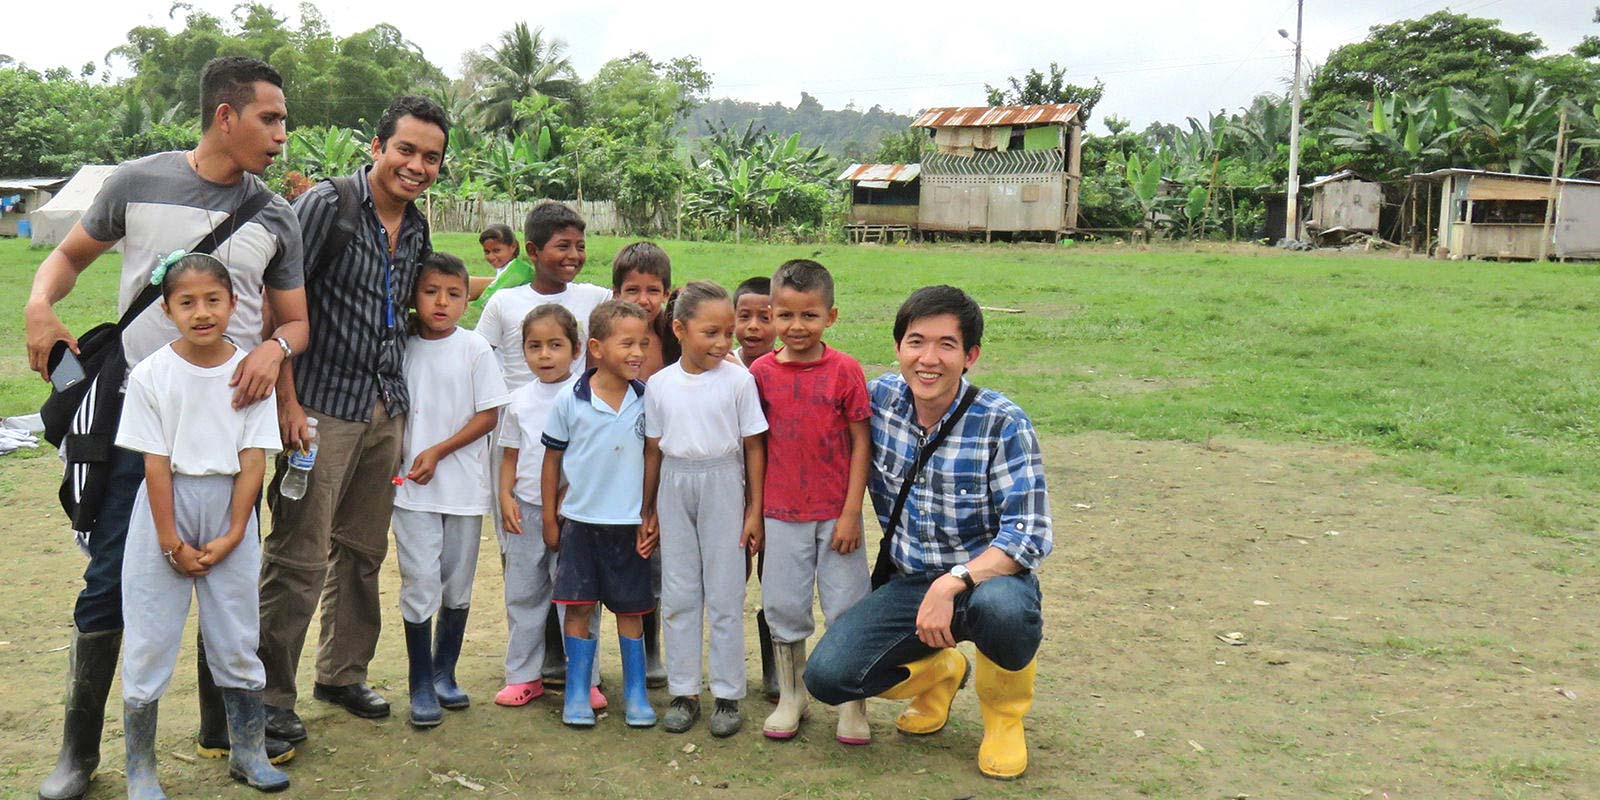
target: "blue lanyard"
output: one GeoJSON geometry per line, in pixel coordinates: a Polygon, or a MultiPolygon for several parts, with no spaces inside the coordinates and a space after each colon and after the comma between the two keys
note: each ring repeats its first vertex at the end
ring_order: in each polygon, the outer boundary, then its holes
{"type": "MultiPolygon", "coordinates": [[[[392,330],[396,324],[393,297],[393,266],[392,255],[389,250],[387,232],[380,221],[379,227],[380,237],[380,251],[383,255],[384,261],[384,277],[385,317],[387,329],[392,330]]],[[[402,218],[402,228],[405,223],[402,218]]]]}

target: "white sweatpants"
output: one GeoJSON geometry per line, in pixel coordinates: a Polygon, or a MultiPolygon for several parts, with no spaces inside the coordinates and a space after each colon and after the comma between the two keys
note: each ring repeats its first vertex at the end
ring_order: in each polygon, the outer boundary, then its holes
{"type": "MultiPolygon", "coordinates": [[[[258,691],[265,687],[265,670],[257,655],[259,624],[259,578],[262,559],[258,523],[253,513],[242,540],[232,552],[205,575],[193,579],[179,574],[162,554],[145,484],[139,485],[126,536],[121,588],[124,620],[123,661],[123,696],[126,703],[146,704],[162,697],[170,682],[188,614],[191,595],[198,596],[199,622],[212,675],[217,687],[258,691]]],[[[227,533],[234,478],[230,475],[192,476],[177,474],[172,477],[174,517],[179,539],[197,549],[227,533]]]]}
{"type": "Polygon", "coordinates": [[[459,515],[397,508],[393,509],[392,522],[401,577],[400,606],[403,619],[411,624],[431,620],[441,608],[460,609],[470,605],[482,530],[482,515],[459,515]]]}
{"type": "MultiPolygon", "coordinates": [[[[554,589],[555,574],[559,553],[551,553],[544,543],[542,531],[542,507],[518,498],[523,534],[512,534],[504,531],[503,525],[496,525],[504,578],[504,596],[508,629],[505,675],[506,685],[540,681],[545,649],[545,632],[554,589]]],[[[591,631],[598,633],[600,618],[598,604],[591,619],[591,631]]],[[[599,684],[599,665],[596,659],[591,685],[599,684]]],[[[558,618],[564,622],[565,608],[557,606],[558,618]]]]}
{"type": "Polygon", "coordinates": [[[764,573],[762,579],[762,605],[775,642],[792,643],[808,639],[815,630],[812,602],[814,590],[819,600],[826,623],[830,625],[841,614],[870,592],[870,576],[864,546],[847,555],[841,555],[829,547],[837,520],[814,522],[788,522],[765,517],[764,573]]]}
{"type": "Polygon", "coordinates": [[[709,670],[711,694],[718,699],[740,700],[746,693],[743,613],[746,581],[744,552],[739,545],[745,508],[743,459],[738,454],[701,460],[663,458],[657,507],[661,529],[660,546],[662,569],[661,612],[669,690],[675,696],[698,696],[701,680],[702,617],[709,623],[709,670]]]}

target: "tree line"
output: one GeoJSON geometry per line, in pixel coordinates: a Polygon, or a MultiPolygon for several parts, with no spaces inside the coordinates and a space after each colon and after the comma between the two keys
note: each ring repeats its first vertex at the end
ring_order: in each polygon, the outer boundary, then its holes
{"type": "MultiPolygon", "coordinates": [[[[348,171],[363,161],[371,126],[393,95],[418,92],[439,101],[453,118],[449,161],[435,192],[468,199],[543,198],[613,200],[624,218],[640,229],[670,217],[695,236],[817,238],[836,226],[847,194],[832,178],[848,160],[912,163],[932,147],[926,131],[907,128],[911,118],[878,108],[828,110],[807,93],[796,107],[709,98],[713,78],[692,54],[662,59],[641,51],[607,62],[586,79],[572,67],[565,40],[521,21],[464,57],[462,78],[451,80],[397,29],[385,24],[346,36],[336,36],[314,4],[301,4],[296,27],[262,3],[240,5],[226,19],[176,3],[182,27],[140,26],[105,61],[126,64],[133,77],[112,82],[96,64],[40,72],[0,58],[0,175],[67,174],[83,163],[106,163],[193,144],[198,134],[196,104],[200,66],[214,56],[251,54],[280,70],[291,105],[291,145],[268,177],[285,192],[298,182],[348,171]]],[[[1537,35],[1504,31],[1498,21],[1444,11],[1372,28],[1364,40],[1339,48],[1309,72],[1302,141],[1302,179],[1348,167],[1380,180],[1397,181],[1412,172],[1451,166],[1546,174],[1553,167],[1557,130],[1564,116],[1570,131],[1562,172],[1570,176],[1600,177],[1600,37],[1590,36],[1569,52],[1548,54],[1537,35]]],[[[1175,235],[1246,238],[1260,233],[1269,196],[1287,179],[1288,91],[1263,92],[1247,107],[1134,130],[1124,118],[1093,116],[1106,91],[1103,83],[1075,84],[1058,64],[986,86],[990,105],[1077,102],[1086,123],[1081,224],[1087,227],[1162,226],[1175,235]]]]}

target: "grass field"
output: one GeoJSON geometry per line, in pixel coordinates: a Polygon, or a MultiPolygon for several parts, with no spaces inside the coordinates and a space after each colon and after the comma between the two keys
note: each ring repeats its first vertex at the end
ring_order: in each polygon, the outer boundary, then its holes
{"type": "MultiPolygon", "coordinates": [[[[707,277],[729,285],[795,256],[815,256],[836,272],[841,318],[829,340],[879,373],[892,361],[889,321],[906,292],[931,282],[960,284],[992,310],[975,379],[1017,399],[1043,430],[1057,524],[1057,552],[1044,569],[1048,629],[1033,717],[1034,766],[1025,781],[1001,786],[978,779],[970,763],[981,730],[973,697],[963,693],[951,730],[924,742],[893,735],[894,703],[872,703],[877,742],[863,752],[834,747],[825,710],[794,746],[773,745],[748,732],[727,742],[603,729],[587,736],[562,731],[549,705],[508,726],[506,711],[489,706],[503,643],[497,563],[486,546],[464,668],[479,705],[423,736],[393,720],[374,726],[304,702],[315,730],[293,771],[301,797],[474,795],[430,777],[457,769],[496,795],[628,797],[670,792],[687,797],[1600,797],[1600,768],[1593,766],[1599,576],[1594,546],[1600,467],[1597,266],[1461,263],[1234,248],[741,246],[667,242],[680,281],[707,277]],[[1237,630],[1247,641],[1237,647],[1216,637],[1237,630]]],[[[26,796],[53,759],[70,601],[81,569],[52,506],[57,462],[43,451],[0,459],[0,492],[8,509],[0,557],[15,563],[0,623],[0,661],[13,677],[0,690],[0,797],[26,796]]],[[[0,416],[32,410],[45,386],[25,370],[19,306],[42,252],[0,239],[0,290],[16,301],[0,328],[0,416]]],[[[61,314],[75,331],[112,316],[116,257],[91,268],[61,314]]],[[[162,758],[169,792],[244,797],[214,765],[162,758]]],[[[187,652],[162,723],[162,752],[181,751],[193,717],[187,652]]],[[[404,702],[400,631],[390,626],[373,669],[394,702],[404,702]]],[[[620,239],[594,238],[586,278],[603,284],[620,239]]],[[[479,265],[474,236],[449,234],[437,244],[479,265]]],[[[107,767],[120,765],[120,737],[107,735],[107,767]]],[[[114,797],[121,781],[112,774],[93,796],[114,797]]],[[[752,729],[765,709],[745,704],[752,729]]]]}

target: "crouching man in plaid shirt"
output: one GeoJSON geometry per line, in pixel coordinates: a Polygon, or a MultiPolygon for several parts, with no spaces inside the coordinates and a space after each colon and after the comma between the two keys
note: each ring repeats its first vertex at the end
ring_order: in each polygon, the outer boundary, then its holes
{"type": "Polygon", "coordinates": [[[976,685],[985,729],[978,760],[983,775],[1010,780],[1026,771],[1027,753],[1022,721],[1033,699],[1036,657],[1042,636],[1041,593],[1035,570],[1052,549],[1051,515],[1038,439],[1027,415],[1008,398],[992,390],[975,390],[963,412],[970,385],[964,374],[979,358],[983,319],[976,301],[956,287],[934,285],[914,292],[899,309],[893,326],[900,372],[883,375],[870,383],[873,467],[868,486],[893,567],[880,556],[880,573],[890,579],[842,615],[826,632],[805,667],[807,689],[822,702],[836,704],[872,696],[912,701],[896,721],[901,732],[924,736],[944,728],[955,695],[974,669],[954,645],[971,640],[977,648],[976,685]],[[948,433],[917,470],[918,455],[948,424],[948,433]],[[900,501],[906,479],[913,484],[900,501]]]}

